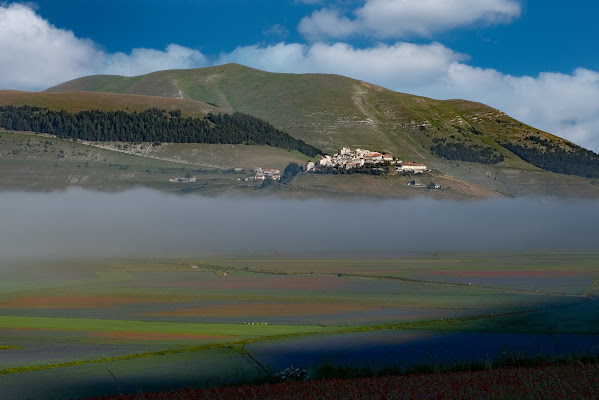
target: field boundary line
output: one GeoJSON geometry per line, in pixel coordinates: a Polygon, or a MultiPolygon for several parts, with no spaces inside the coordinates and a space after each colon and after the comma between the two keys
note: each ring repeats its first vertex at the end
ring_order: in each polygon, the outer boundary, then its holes
{"type": "Polygon", "coordinates": [[[494,313],[452,318],[403,322],[392,324],[386,324],[345,327],[340,327],[323,332],[314,331],[293,333],[256,337],[226,342],[152,352],[138,353],[121,356],[108,357],[99,359],[76,361],[33,366],[15,367],[0,370],[0,375],[31,372],[60,368],[117,361],[121,361],[194,352],[216,349],[229,349],[239,353],[243,356],[248,355],[266,372],[268,371],[244,349],[246,345],[258,342],[281,339],[318,335],[366,332],[385,330],[424,330],[442,325],[450,325],[468,321],[496,318],[545,310],[541,308],[512,312],[494,313]]]}
{"type": "MultiPolygon", "coordinates": [[[[429,280],[403,277],[399,276],[361,274],[353,273],[343,273],[344,277],[366,278],[377,279],[398,280],[406,282],[415,283],[443,285],[461,287],[471,287],[508,292],[535,294],[535,292],[525,289],[507,288],[473,284],[472,285],[464,283],[429,280]]],[[[261,270],[249,269],[243,271],[258,274],[296,276],[337,276],[337,274],[331,273],[299,272],[295,272],[272,270],[261,270]]],[[[233,267],[213,264],[206,264],[206,266],[220,270],[235,271],[241,271],[241,269],[233,267]]],[[[543,291],[538,294],[541,294],[574,297],[578,297],[578,295],[561,292],[543,291]]],[[[599,275],[595,278],[597,286],[595,290],[599,289],[599,275]]]]}
{"type": "Polygon", "coordinates": [[[594,279],[593,283],[583,292],[583,294],[590,297],[594,297],[596,292],[599,290],[599,274],[595,276],[594,279]]]}

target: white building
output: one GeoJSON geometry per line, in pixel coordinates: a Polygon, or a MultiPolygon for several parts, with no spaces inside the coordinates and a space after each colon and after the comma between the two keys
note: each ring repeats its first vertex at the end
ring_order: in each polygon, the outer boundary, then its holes
{"type": "Polygon", "coordinates": [[[366,162],[375,163],[383,160],[383,158],[382,154],[378,153],[365,153],[363,156],[364,161],[366,162]]]}
{"type": "Polygon", "coordinates": [[[318,161],[318,165],[321,167],[325,167],[332,166],[332,160],[331,156],[327,155],[326,155],[318,161]]]}
{"type": "Polygon", "coordinates": [[[280,170],[276,169],[264,169],[263,172],[264,174],[272,177],[276,175],[280,175],[280,170]]]}
{"type": "Polygon", "coordinates": [[[365,163],[374,164],[385,162],[395,163],[393,156],[390,154],[384,154],[364,149],[357,149],[353,152],[351,148],[343,147],[340,151],[332,156],[326,155],[324,156],[314,164],[312,163],[307,163],[304,170],[309,171],[318,168],[324,168],[328,167],[339,168],[355,168],[364,166],[365,163]]]}
{"type": "Polygon", "coordinates": [[[194,177],[192,178],[177,178],[169,179],[170,182],[179,183],[191,183],[196,182],[196,178],[194,177]]]}
{"type": "Polygon", "coordinates": [[[409,161],[407,162],[403,162],[401,166],[397,168],[403,172],[408,172],[421,173],[427,171],[427,168],[425,164],[423,164],[409,161]]]}

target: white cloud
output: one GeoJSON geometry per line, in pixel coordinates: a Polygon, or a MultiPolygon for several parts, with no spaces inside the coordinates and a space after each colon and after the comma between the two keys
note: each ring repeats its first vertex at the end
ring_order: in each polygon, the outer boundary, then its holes
{"type": "Polygon", "coordinates": [[[200,52],[192,49],[175,44],[170,44],[164,51],[141,48],[133,49],[131,54],[120,53],[108,54],[103,54],[102,73],[130,76],[138,75],[159,70],[189,68],[207,66],[208,64],[207,58],[200,52]]]}
{"type": "Polygon", "coordinates": [[[464,55],[455,52],[438,43],[422,45],[399,42],[393,45],[379,44],[372,48],[360,49],[344,43],[329,44],[317,43],[309,46],[295,43],[289,44],[281,43],[265,47],[253,46],[239,47],[230,53],[223,54],[217,59],[217,64],[232,62],[240,63],[260,69],[276,72],[315,72],[339,74],[387,86],[423,84],[440,78],[453,62],[465,59],[464,55]]]}
{"type": "Polygon", "coordinates": [[[17,3],[7,5],[0,5],[0,88],[39,90],[72,79],[91,74],[104,73],[127,75],[137,75],[162,69],[199,67],[207,64],[205,56],[198,51],[173,44],[169,45],[164,51],[149,49],[133,49],[131,54],[117,53],[113,54],[101,51],[92,40],[77,38],[72,31],[57,28],[42,18],[29,6],[17,3]]]}
{"type": "Polygon", "coordinates": [[[280,38],[285,38],[287,37],[289,33],[287,29],[284,25],[278,24],[276,24],[263,31],[262,34],[266,36],[276,36],[280,38]]]}
{"type": "Polygon", "coordinates": [[[476,23],[495,24],[508,22],[520,15],[521,9],[518,0],[367,0],[363,6],[354,10],[352,18],[345,16],[343,12],[336,8],[326,8],[315,11],[311,16],[303,18],[298,27],[299,31],[309,39],[316,40],[327,38],[343,38],[354,35],[365,35],[377,38],[395,38],[409,36],[417,36],[430,37],[433,33],[476,23]]]}
{"type": "Polygon", "coordinates": [[[32,9],[24,5],[18,4],[12,4],[7,6],[0,6],[0,87],[11,88],[23,88],[27,89],[36,88],[88,73],[90,66],[98,62],[101,54],[92,42],[78,38],[70,31],[58,29],[36,15],[32,9]]]}

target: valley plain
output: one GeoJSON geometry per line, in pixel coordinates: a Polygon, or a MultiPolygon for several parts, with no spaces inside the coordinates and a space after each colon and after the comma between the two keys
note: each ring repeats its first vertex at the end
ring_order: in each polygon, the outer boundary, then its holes
{"type": "Polygon", "coordinates": [[[324,367],[355,369],[435,370],[470,364],[491,368],[501,361],[595,359],[599,356],[599,254],[596,249],[599,187],[599,155],[552,134],[535,129],[487,105],[461,100],[437,100],[395,92],[368,83],[336,75],[268,73],[232,63],[216,67],[158,72],[137,77],[91,76],[67,82],[42,92],[0,91],[0,254],[0,385],[10,398],[29,399],[77,398],[263,382],[291,365],[314,371],[324,367]],[[349,148],[370,149],[393,161],[380,165],[307,170],[325,155],[349,148]],[[396,165],[408,161],[427,165],[423,174],[403,173],[396,165]]]}
{"type": "Polygon", "coordinates": [[[493,360],[507,353],[518,356],[595,354],[599,345],[599,306],[596,300],[599,289],[599,254],[592,252],[506,252],[500,253],[407,253],[375,258],[357,255],[286,256],[266,255],[203,258],[17,262],[3,265],[0,310],[0,380],[5,394],[12,398],[64,398],[141,392],[251,381],[293,365],[310,369],[326,363],[353,367],[434,365],[493,360]]]}

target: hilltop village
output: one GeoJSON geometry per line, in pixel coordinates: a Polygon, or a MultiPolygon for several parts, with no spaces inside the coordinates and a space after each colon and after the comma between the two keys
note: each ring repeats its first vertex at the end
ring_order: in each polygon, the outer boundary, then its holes
{"type": "MultiPolygon", "coordinates": [[[[392,172],[420,174],[429,171],[425,164],[409,161],[403,161],[390,154],[375,152],[365,149],[354,149],[344,147],[337,153],[332,156],[325,155],[315,162],[310,161],[304,166],[303,170],[308,173],[367,173],[379,175],[392,172]]],[[[281,171],[276,169],[265,169],[258,167],[254,169],[254,176],[243,180],[264,181],[267,177],[278,182],[281,178],[281,171]]]]}
{"type": "MultiPolygon", "coordinates": [[[[359,173],[376,175],[393,174],[400,173],[404,175],[409,174],[420,174],[430,171],[425,164],[409,161],[403,161],[387,153],[374,152],[367,149],[353,149],[344,147],[333,155],[325,155],[315,162],[311,161],[306,163],[303,168],[295,163],[295,170],[289,173],[286,167],[285,175],[291,174],[291,179],[303,169],[304,173],[343,174],[359,173]]],[[[254,176],[240,178],[236,180],[263,182],[268,179],[270,181],[281,181],[282,174],[279,169],[273,169],[257,167],[253,169],[254,176]]],[[[192,183],[197,181],[195,177],[187,176],[183,178],[172,178],[169,182],[182,183],[192,183]]],[[[408,185],[413,186],[425,186],[416,180],[412,180],[408,185]]],[[[442,187],[431,182],[431,188],[438,189],[442,187]]],[[[242,172],[243,168],[234,168],[235,172],[242,172]]]]}
{"type": "Polygon", "coordinates": [[[344,147],[337,153],[332,156],[326,155],[316,162],[308,162],[305,167],[305,172],[317,172],[324,169],[347,170],[366,168],[382,170],[381,166],[388,166],[397,171],[401,172],[422,173],[428,171],[427,167],[425,164],[408,161],[402,161],[390,154],[375,152],[365,149],[359,149],[351,150],[350,148],[344,147]]]}

